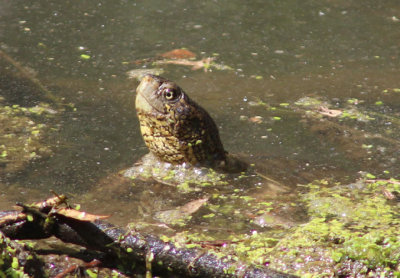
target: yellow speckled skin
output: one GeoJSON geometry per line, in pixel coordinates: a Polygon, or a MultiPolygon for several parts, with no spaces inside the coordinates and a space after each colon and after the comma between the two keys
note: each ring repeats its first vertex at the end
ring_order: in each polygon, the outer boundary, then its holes
{"type": "Polygon", "coordinates": [[[150,151],[161,160],[175,164],[187,163],[193,165],[212,167],[225,163],[226,157],[226,153],[221,142],[216,124],[205,110],[189,98],[183,90],[173,82],[161,77],[152,75],[145,75],[137,88],[136,105],[137,114],[140,122],[141,132],[145,142],[150,151]]]}

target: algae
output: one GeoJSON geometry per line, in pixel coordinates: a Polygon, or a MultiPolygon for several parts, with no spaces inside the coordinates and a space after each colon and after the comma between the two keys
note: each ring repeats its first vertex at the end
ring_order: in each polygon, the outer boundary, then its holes
{"type": "MultiPolygon", "coordinates": [[[[273,268],[308,277],[335,276],[333,275],[346,276],[361,275],[393,277],[399,274],[400,242],[399,220],[398,216],[400,211],[397,203],[391,204],[382,193],[382,186],[387,190],[399,192],[399,184],[392,181],[372,183],[370,184],[364,180],[360,180],[355,183],[344,185],[336,184],[330,185],[323,181],[317,182],[307,185],[309,192],[302,195],[302,201],[307,205],[310,221],[297,227],[283,238],[278,240],[276,245],[272,249],[267,246],[250,250],[258,256],[249,256],[249,258],[256,258],[258,263],[262,262],[267,263],[273,268]]],[[[262,233],[256,236],[263,238],[262,233]]]]}
{"type": "MultiPolygon", "coordinates": [[[[199,233],[182,232],[166,240],[178,243],[179,246],[204,248],[217,256],[243,261],[253,265],[262,266],[266,265],[274,269],[304,277],[331,277],[335,276],[346,277],[378,277],[399,277],[400,241],[399,219],[400,207],[397,200],[388,200],[383,191],[393,192],[395,196],[400,192],[400,183],[396,180],[374,180],[361,179],[356,182],[344,185],[324,180],[316,181],[304,186],[308,190],[301,195],[301,202],[306,208],[309,218],[307,222],[299,224],[289,229],[277,226],[273,229],[262,229],[254,227],[246,233],[232,233],[228,236],[223,234],[219,240],[216,235],[212,236],[207,232],[199,233]]],[[[218,222],[230,215],[231,225],[238,222],[238,216],[235,212],[242,204],[237,207],[231,202],[233,198],[224,196],[225,203],[217,204],[207,204],[207,208],[213,212],[202,214],[203,221],[209,221],[218,222]],[[225,216],[218,219],[221,214],[225,216]]],[[[243,202],[247,199],[251,202],[251,206],[271,210],[271,203],[261,202],[245,197],[236,199],[243,202]]],[[[240,211],[239,215],[243,216],[244,212],[240,211]]],[[[220,198],[217,194],[214,198],[220,198]]]]}
{"type": "Polygon", "coordinates": [[[2,99],[0,99],[0,174],[5,174],[10,175],[24,169],[29,162],[48,157],[52,154],[52,150],[47,146],[42,143],[51,130],[50,126],[44,123],[42,116],[50,117],[56,112],[43,102],[33,107],[24,107],[17,105],[6,105],[2,103],[2,99]]]}
{"type": "Polygon", "coordinates": [[[191,167],[188,165],[173,165],[173,164],[161,161],[151,153],[149,153],[142,157],[140,161],[130,168],[122,171],[122,176],[133,179],[141,179],[147,181],[153,179],[163,184],[175,186],[182,192],[187,193],[193,191],[199,191],[201,186],[202,187],[221,185],[228,184],[225,180],[225,174],[219,173],[214,170],[203,167],[191,167]]]}
{"type": "MultiPolygon", "coordinates": [[[[8,238],[1,233],[0,234],[0,277],[31,277],[25,271],[23,266],[20,261],[17,247],[17,243],[13,242],[8,238]]],[[[27,260],[32,259],[28,257],[27,260]]]]}

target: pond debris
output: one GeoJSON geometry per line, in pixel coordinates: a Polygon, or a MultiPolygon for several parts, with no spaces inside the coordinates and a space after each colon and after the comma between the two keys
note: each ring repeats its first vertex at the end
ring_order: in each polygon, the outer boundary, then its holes
{"type": "Polygon", "coordinates": [[[207,196],[205,197],[200,199],[194,200],[186,204],[181,207],[181,211],[186,212],[184,213],[192,214],[195,212],[206,203],[209,199],[209,197],[207,196]]]}
{"type": "Polygon", "coordinates": [[[179,49],[176,49],[160,54],[161,57],[168,59],[194,59],[196,56],[196,54],[187,49],[183,48],[179,49]]]}
{"type": "Polygon", "coordinates": [[[91,268],[99,267],[101,264],[101,262],[99,260],[95,259],[87,263],[85,262],[83,262],[83,266],[77,265],[79,264],[74,264],[62,272],[56,275],[55,278],[63,278],[69,276],[67,275],[72,275],[78,271],[80,269],[85,269],[86,271],[89,275],[89,277],[97,277],[97,273],[92,273],[94,274],[90,275],[91,272],[87,271],[91,268]]]}
{"type": "Polygon", "coordinates": [[[208,196],[203,198],[191,201],[184,205],[171,210],[162,211],[157,213],[156,212],[155,218],[158,220],[163,222],[167,224],[178,225],[184,225],[186,221],[191,219],[191,215],[200,209],[209,199],[209,197],[208,196]]]}
{"type": "Polygon", "coordinates": [[[400,188],[400,181],[393,179],[377,179],[373,178],[375,179],[366,179],[365,182],[367,183],[380,185],[380,188],[384,197],[388,200],[396,201],[399,202],[400,200],[400,191],[398,190],[389,190],[386,188],[388,184],[390,185],[394,185],[395,188],[400,188]]]}
{"type": "MultiPolygon", "coordinates": [[[[0,211],[0,239],[3,234],[11,239],[44,239],[54,236],[66,243],[72,243],[82,246],[91,251],[92,257],[102,263],[93,262],[96,266],[100,265],[105,268],[114,268],[128,274],[139,273],[143,274],[150,270],[153,275],[192,277],[256,277],[287,278],[296,276],[276,271],[264,266],[257,267],[245,264],[229,256],[218,256],[207,250],[189,244],[181,246],[170,241],[165,241],[156,236],[135,231],[129,231],[102,221],[90,222],[64,216],[57,213],[48,213],[59,207],[47,207],[29,206],[29,210],[20,213],[13,211],[0,211]],[[7,222],[1,222],[2,218],[7,218],[7,222]],[[20,216],[25,216],[25,220],[20,216]]],[[[37,251],[33,245],[31,248],[27,249],[28,255],[35,256],[37,251]]],[[[65,248],[61,247],[56,254],[62,255],[66,253],[65,248]]],[[[24,274],[27,269],[23,268],[20,273],[24,274]]],[[[52,263],[51,268],[57,267],[56,263],[52,263]]],[[[42,269],[42,274],[49,270],[42,269]]],[[[38,264],[43,268],[46,264],[38,264]]],[[[1,260],[5,257],[1,253],[1,260]]],[[[19,264],[20,260],[15,261],[19,264]]]]}
{"type": "Polygon", "coordinates": [[[134,63],[138,65],[143,64],[150,64],[154,66],[166,65],[170,65],[189,66],[192,70],[196,70],[203,69],[205,73],[214,70],[212,69],[221,70],[232,70],[232,68],[226,65],[215,62],[216,57],[207,57],[197,60],[193,60],[196,58],[196,54],[186,49],[182,48],[183,49],[175,49],[164,53],[156,57],[150,58],[146,58],[134,61],[134,63]]]}
{"type": "Polygon", "coordinates": [[[329,117],[337,117],[341,115],[342,113],[342,111],[341,110],[333,109],[329,109],[329,108],[325,106],[321,106],[318,108],[318,112],[322,115],[329,117]]]}
{"type": "Polygon", "coordinates": [[[260,177],[269,182],[268,184],[274,191],[283,193],[288,192],[289,192],[290,188],[288,186],[281,183],[275,180],[268,176],[263,174],[258,171],[255,171],[255,174],[260,177]]]}
{"type": "MultiPolygon", "coordinates": [[[[264,107],[270,114],[270,118],[266,115],[262,114],[266,120],[258,124],[264,126],[268,126],[275,120],[290,118],[300,118],[299,122],[306,131],[310,132],[311,136],[315,133],[315,138],[321,140],[322,144],[328,143],[333,145],[337,153],[358,164],[361,160],[369,167],[377,168],[381,161],[387,160],[387,156],[397,153],[400,146],[400,140],[395,136],[400,127],[400,119],[394,115],[388,115],[386,107],[380,108],[376,107],[373,103],[369,103],[370,107],[367,107],[368,103],[361,99],[352,98],[334,99],[334,104],[322,98],[307,96],[292,102],[272,104],[267,104],[262,100],[256,99],[247,102],[252,110],[259,112],[259,108],[264,107]]],[[[259,122],[255,115],[241,115],[239,119],[259,122]]],[[[397,159],[394,155],[390,163],[391,167],[395,167],[395,163],[397,159]]]]}
{"type": "MultiPolygon", "coordinates": [[[[235,236],[235,240],[244,238],[244,241],[231,246],[224,253],[229,252],[245,260],[266,264],[274,268],[296,274],[302,277],[394,277],[399,268],[399,253],[400,249],[398,221],[399,208],[398,203],[390,202],[381,194],[382,186],[388,191],[398,193],[400,190],[399,185],[391,182],[399,182],[391,178],[384,186],[385,181],[369,184],[362,178],[353,183],[347,184],[340,184],[333,181],[325,180],[315,181],[303,187],[309,189],[300,196],[299,201],[306,206],[309,218],[307,222],[292,227],[290,232],[286,233],[283,237],[263,231],[255,232],[250,235],[243,235],[235,236]]],[[[256,220],[265,225],[263,214],[261,218],[256,220]]],[[[286,225],[284,218],[282,225],[286,225]]]]}
{"type": "Polygon", "coordinates": [[[259,124],[263,122],[263,118],[260,116],[256,116],[248,118],[250,122],[259,124]]]}
{"type": "Polygon", "coordinates": [[[156,56],[156,57],[145,58],[137,60],[136,59],[133,63],[138,65],[151,63],[158,60],[167,59],[194,59],[196,56],[196,54],[189,50],[185,48],[180,48],[182,49],[174,49],[170,51],[165,52],[156,56]]]}
{"type": "Polygon", "coordinates": [[[33,107],[23,107],[15,104],[10,106],[2,104],[2,99],[0,99],[0,174],[5,173],[10,176],[22,170],[31,161],[47,158],[54,153],[51,148],[43,144],[43,140],[51,131],[51,127],[45,123],[41,123],[39,116],[44,116],[44,118],[54,115],[57,112],[44,103],[40,103],[33,107]]]}
{"type": "Polygon", "coordinates": [[[375,120],[375,117],[371,116],[373,114],[366,111],[362,111],[357,105],[364,101],[352,98],[347,100],[347,106],[343,108],[339,109],[335,109],[331,108],[332,106],[329,102],[320,100],[316,98],[308,97],[304,97],[293,103],[298,107],[301,107],[308,110],[306,111],[308,115],[321,115],[327,117],[334,118],[338,118],[342,120],[349,119],[356,120],[360,122],[367,122],[375,120]]]}
{"type": "Polygon", "coordinates": [[[375,183],[394,184],[400,185],[400,181],[392,179],[367,179],[366,182],[371,183],[375,183]]]}
{"type": "Polygon", "coordinates": [[[228,69],[223,65],[221,65],[214,63],[215,57],[208,57],[200,60],[192,61],[194,60],[184,59],[169,59],[161,60],[153,62],[154,65],[164,65],[169,64],[186,66],[190,66],[192,70],[204,69],[204,73],[205,72],[209,71],[213,67],[217,69],[228,69]]]}

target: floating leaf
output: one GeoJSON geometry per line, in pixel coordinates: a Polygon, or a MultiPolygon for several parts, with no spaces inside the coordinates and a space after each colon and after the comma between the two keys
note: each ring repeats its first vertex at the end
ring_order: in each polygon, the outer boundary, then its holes
{"type": "Polygon", "coordinates": [[[320,106],[318,110],[318,113],[324,115],[324,116],[333,117],[337,117],[341,115],[342,113],[342,111],[340,110],[330,109],[324,106],[320,106]]]}
{"type": "Polygon", "coordinates": [[[160,55],[161,57],[169,59],[188,59],[195,58],[196,56],[196,54],[186,49],[182,48],[183,49],[175,49],[164,53],[160,55]]]}
{"type": "Polygon", "coordinates": [[[186,204],[180,208],[181,211],[186,213],[191,214],[195,212],[204,204],[208,201],[209,197],[205,197],[205,198],[195,200],[190,202],[186,204]]]}

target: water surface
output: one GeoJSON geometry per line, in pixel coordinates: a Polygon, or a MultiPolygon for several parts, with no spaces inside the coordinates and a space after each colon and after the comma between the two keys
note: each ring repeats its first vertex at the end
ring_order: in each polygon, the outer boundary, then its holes
{"type": "MultiPolygon", "coordinates": [[[[209,111],[217,123],[226,149],[246,157],[260,168],[263,174],[270,175],[295,189],[296,183],[325,178],[340,180],[354,180],[362,170],[383,177],[386,170],[394,177],[398,175],[398,151],[389,143],[376,142],[382,150],[364,154],[356,136],[352,143],[339,139],[347,137],[332,128],[317,128],[316,123],[305,120],[305,109],[295,112],[293,108],[284,109],[281,103],[292,104],[306,96],[326,101],[333,108],[344,109],[351,99],[357,99],[359,109],[388,116],[366,123],[355,119],[348,124],[351,128],[396,139],[398,134],[390,119],[397,118],[400,107],[399,82],[399,30],[400,6],[397,1],[252,1],[243,5],[242,1],[207,1],[188,3],[184,1],[141,1],[66,1],[62,2],[39,1],[27,4],[23,1],[0,1],[0,28],[1,48],[22,65],[36,72],[36,76],[45,86],[66,103],[73,103],[75,108],[59,114],[47,123],[57,127],[57,132],[51,135],[44,144],[51,146],[54,152],[49,158],[31,163],[16,175],[0,177],[1,186],[0,209],[9,208],[14,201],[31,201],[47,197],[50,189],[68,194],[78,202],[87,202],[90,210],[116,215],[113,221],[128,223],[137,212],[138,201],[148,212],[141,209],[139,215],[151,216],[152,212],[181,204],[189,200],[202,197],[201,193],[173,199],[175,189],[168,189],[172,194],[162,193],[166,188],[156,184],[142,184],[135,188],[115,186],[115,180],[107,182],[113,174],[130,166],[147,152],[139,132],[139,127],[133,104],[136,81],[127,79],[126,71],[137,68],[152,67],[152,64],[137,64],[133,61],[154,57],[170,50],[184,47],[197,54],[197,58],[216,57],[216,62],[230,66],[232,70],[206,72],[182,66],[164,66],[164,76],[179,83],[189,95],[209,111]],[[92,196],[102,191],[115,195],[115,203],[106,203],[92,196]],[[260,123],[247,120],[256,116],[263,118],[260,123]],[[265,104],[279,108],[271,111],[265,104]]],[[[28,105],[24,89],[19,97],[13,97],[13,104],[28,105]]],[[[7,92],[1,92],[8,98],[7,92]]]]}

